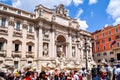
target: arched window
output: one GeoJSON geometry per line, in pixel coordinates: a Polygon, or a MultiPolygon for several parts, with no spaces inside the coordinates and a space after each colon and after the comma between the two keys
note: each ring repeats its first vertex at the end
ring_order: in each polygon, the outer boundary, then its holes
{"type": "Polygon", "coordinates": [[[13,51],[17,52],[21,50],[21,46],[22,42],[18,40],[14,40],[16,41],[13,41],[14,46],[13,51]]]}
{"type": "Polygon", "coordinates": [[[0,38],[0,51],[5,50],[5,47],[7,40],[3,38],[0,38]]]}
{"type": "Polygon", "coordinates": [[[5,27],[6,25],[6,18],[4,18],[2,17],[1,23],[1,27],[5,27]]]}
{"type": "Polygon", "coordinates": [[[15,25],[15,29],[19,31],[20,31],[21,27],[21,22],[19,21],[17,21],[15,25]]]}
{"type": "Polygon", "coordinates": [[[57,38],[56,42],[57,46],[57,57],[62,57],[66,56],[66,48],[65,43],[66,45],[66,40],[64,36],[63,35],[59,35],[57,38]]]}
{"type": "Polygon", "coordinates": [[[33,52],[34,43],[32,42],[27,42],[27,52],[33,52]]]}

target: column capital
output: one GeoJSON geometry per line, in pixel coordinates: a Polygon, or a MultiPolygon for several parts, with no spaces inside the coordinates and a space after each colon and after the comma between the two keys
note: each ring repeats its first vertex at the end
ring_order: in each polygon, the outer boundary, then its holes
{"type": "Polygon", "coordinates": [[[54,28],[50,28],[51,33],[52,32],[55,32],[55,29],[54,28]]]}
{"type": "Polygon", "coordinates": [[[15,24],[14,17],[10,17],[8,21],[8,25],[15,26],[15,24]]]}
{"type": "Polygon", "coordinates": [[[72,35],[71,28],[68,28],[68,36],[71,36],[72,35]]]}
{"type": "Polygon", "coordinates": [[[28,29],[28,24],[23,24],[23,26],[22,27],[26,29],[28,29]]]}
{"type": "Polygon", "coordinates": [[[35,25],[35,29],[38,30],[43,28],[43,26],[37,25],[35,25]]]}
{"type": "Polygon", "coordinates": [[[13,20],[9,20],[8,25],[13,26],[15,26],[15,22],[13,20]]]}
{"type": "Polygon", "coordinates": [[[28,25],[26,20],[23,21],[23,27],[22,25],[23,28],[28,29],[28,25]]]}

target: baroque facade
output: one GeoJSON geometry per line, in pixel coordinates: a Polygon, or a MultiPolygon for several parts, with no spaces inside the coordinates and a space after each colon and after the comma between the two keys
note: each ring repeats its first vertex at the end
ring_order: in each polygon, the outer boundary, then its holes
{"type": "Polygon", "coordinates": [[[32,63],[31,64],[38,68],[45,67],[58,67],[62,68],[66,66],[69,67],[74,66],[85,67],[85,66],[86,59],[89,67],[90,65],[89,63],[93,61],[92,54],[91,38],[91,34],[89,32],[79,29],[79,24],[77,20],[73,19],[67,15],[67,10],[63,7],[65,6],[61,4],[54,9],[50,9],[43,6],[44,5],[39,5],[35,7],[34,13],[32,13],[19,9],[0,3],[0,64],[4,66],[6,65],[9,66],[13,66],[20,69],[23,66],[28,63],[32,63]],[[86,38],[89,45],[89,50],[88,48],[85,54],[84,50],[84,38],[86,38]],[[86,57],[85,55],[87,55],[87,58],[86,57]]]}

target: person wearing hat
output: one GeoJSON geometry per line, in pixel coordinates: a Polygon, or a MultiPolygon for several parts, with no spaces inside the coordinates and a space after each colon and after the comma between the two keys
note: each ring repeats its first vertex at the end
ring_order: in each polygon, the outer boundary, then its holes
{"type": "Polygon", "coordinates": [[[14,80],[20,80],[21,75],[20,72],[16,71],[15,73],[15,77],[14,80]]]}

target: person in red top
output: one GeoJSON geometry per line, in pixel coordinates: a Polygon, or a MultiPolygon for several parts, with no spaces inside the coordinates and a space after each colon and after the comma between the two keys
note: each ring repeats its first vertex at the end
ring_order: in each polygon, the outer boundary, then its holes
{"type": "Polygon", "coordinates": [[[78,76],[80,80],[83,80],[82,75],[80,73],[78,76]]]}
{"type": "Polygon", "coordinates": [[[26,78],[23,80],[32,80],[32,72],[28,71],[26,74],[26,78]]]}

